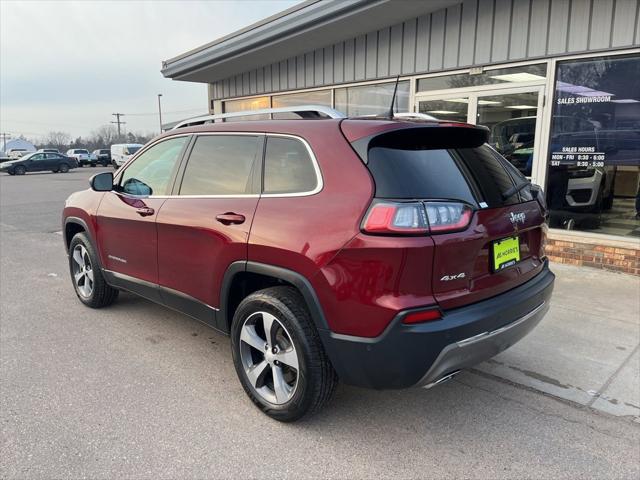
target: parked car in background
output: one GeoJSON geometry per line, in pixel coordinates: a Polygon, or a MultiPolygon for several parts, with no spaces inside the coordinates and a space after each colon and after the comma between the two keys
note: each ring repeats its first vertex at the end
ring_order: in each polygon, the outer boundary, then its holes
{"type": "Polygon", "coordinates": [[[52,153],[60,154],[60,152],[58,149],[52,148],[40,148],[42,149],[38,149],[37,152],[52,153]]]}
{"type": "Polygon", "coordinates": [[[110,147],[111,161],[114,168],[118,168],[128,161],[135,153],[144,146],[141,144],[115,144],[110,147]]]}
{"type": "Polygon", "coordinates": [[[15,159],[20,158],[24,155],[25,155],[30,152],[26,149],[22,148],[14,148],[12,149],[8,149],[6,153],[9,158],[15,159]]]}
{"type": "Polygon", "coordinates": [[[78,163],[74,158],[68,157],[59,153],[34,152],[26,155],[18,159],[6,162],[0,164],[0,172],[8,173],[10,175],[23,175],[28,172],[51,171],[55,173],[67,173],[70,169],[78,167],[78,163]]]}
{"type": "Polygon", "coordinates": [[[66,152],[66,156],[72,158],[76,159],[80,167],[91,164],[89,151],[85,149],[70,149],[66,152]]]}
{"type": "Polygon", "coordinates": [[[175,129],[151,142],[121,169],[92,176],[90,189],[74,193],[67,199],[63,213],[64,237],[72,284],[80,301],[93,309],[114,303],[121,288],[183,312],[230,335],[232,358],[241,384],[253,403],[270,417],[288,422],[319,409],[331,396],[338,381],[378,389],[438,385],[463,369],[488,359],[520,340],[536,326],[548,309],[554,282],[544,251],[547,213],[542,192],[486,143],[488,131],[478,126],[435,121],[337,118],[333,120],[284,120],[217,123],[175,129]]]}
{"type": "Polygon", "coordinates": [[[104,166],[108,166],[111,162],[111,154],[109,149],[96,149],[91,153],[90,157],[91,165],[94,166],[97,164],[104,166]]]}

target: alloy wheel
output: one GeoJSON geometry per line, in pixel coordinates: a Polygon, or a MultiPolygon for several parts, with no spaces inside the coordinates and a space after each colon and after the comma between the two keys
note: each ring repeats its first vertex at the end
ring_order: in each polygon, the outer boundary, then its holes
{"type": "Polygon", "coordinates": [[[249,381],[257,393],[265,400],[273,404],[283,404],[291,400],[297,388],[299,376],[299,365],[297,352],[290,335],[282,323],[274,315],[261,311],[252,314],[245,321],[240,332],[240,356],[243,367],[249,381]]]}
{"type": "Polygon", "coordinates": [[[79,294],[86,298],[90,297],[94,287],[94,275],[89,255],[87,249],[82,245],[76,245],[73,250],[72,257],[73,260],[72,265],[74,281],[79,294]]]}

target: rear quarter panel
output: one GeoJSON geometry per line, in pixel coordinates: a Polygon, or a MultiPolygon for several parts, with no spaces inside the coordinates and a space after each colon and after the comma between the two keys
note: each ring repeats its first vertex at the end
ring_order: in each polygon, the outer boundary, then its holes
{"type": "Polygon", "coordinates": [[[405,237],[377,236],[360,233],[341,250],[339,254],[323,267],[321,275],[317,275],[318,294],[330,327],[333,332],[364,337],[374,337],[380,335],[400,310],[431,305],[437,303],[431,293],[431,274],[433,266],[434,240],[427,236],[405,237]]]}
{"type": "MultiPolygon", "coordinates": [[[[311,128],[298,134],[308,142],[318,162],[323,178],[323,189],[315,195],[292,197],[262,197],[258,204],[249,239],[248,260],[281,267],[297,272],[309,280],[319,296],[327,302],[335,301],[335,294],[329,291],[322,295],[321,290],[334,288],[323,276],[321,268],[330,262],[344,246],[359,233],[361,220],[372,198],[374,188],[372,180],[367,170],[340,132],[338,123],[332,122],[330,128],[311,128]]],[[[332,318],[326,318],[331,327],[337,324],[332,318]]],[[[336,310],[323,302],[323,308],[336,310]]]]}

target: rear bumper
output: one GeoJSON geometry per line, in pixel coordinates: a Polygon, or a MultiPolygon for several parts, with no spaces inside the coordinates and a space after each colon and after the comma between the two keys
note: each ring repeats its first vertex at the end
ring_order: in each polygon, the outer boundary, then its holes
{"type": "Polygon", "coordinates": [[[498,296],[468,306],[445,311],[441,320],[411,325],[402,324],[402,320],[411,311],[403,311],[394,318],[387,329],[379,337],[369,338],[348,336],[326,331],[320,332],[323,343],[335,369],[342,380],[348,384],[379,389],[418,386],[429,386],[457,371],[477,364],[494,356],[520,340],[536,326],[548,310],[555,277],[545,262],[543,270],[528,282],[498,296]]]}

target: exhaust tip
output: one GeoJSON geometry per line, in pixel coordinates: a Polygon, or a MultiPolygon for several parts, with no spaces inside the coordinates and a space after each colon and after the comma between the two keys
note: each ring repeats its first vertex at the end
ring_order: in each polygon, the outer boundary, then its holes
{"type": "Polygon", "coordinates": [[[436,386],[446,382],[450,380],[455,377],[459,372],[460,374],[460,369],[445,375],[437,380],[426,385],[422,388],[429,389],[436,386]]]}

